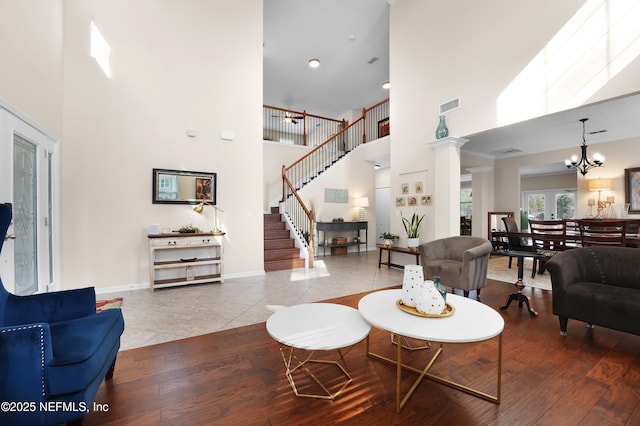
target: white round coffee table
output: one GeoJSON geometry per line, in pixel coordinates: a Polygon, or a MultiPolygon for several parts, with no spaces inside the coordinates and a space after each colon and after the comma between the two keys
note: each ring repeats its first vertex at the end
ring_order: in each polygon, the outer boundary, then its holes
{"type": "Polygon", "coordinates": [[[368,323],[377,328],[400,336],[440,343],[440,347],[423,369],[418,369],[402,363],[402,346],[398,343],[396,360],[394,360],[368,351],[368,356],[394,364],[397,368],[397,384],[396,388],[397,404],[396,409],[400,411],[419,383],[424,377],[495,403],[500,403],[502,351],[502,332],[504,328],[504,320],[500,314],[492,308],[474,300],[448,293],[445,301],[454,307],[454,314],[440,318],[427,318],[410,314],[401,310],[395,303],[402,297],[402,289],[377,291],[364,296],[359,302],[359,311],[368,323]],[[443,350],[443,343],[470,343],[488,340],[499,336],[498,351],[497,392],[495,396],[468,387],[434,375],[428,372],[431,367],[443,350]],[[401,372],[403,368],[419,375],[415,383],[402,399],[400,391],[401,372]]]}
{"type": "Polygon", "coordinates": [[[311,303],[291,306],[280,310],[269,317],[266,323],[267,333],[281,345],[280,350],[285,366],[285,374],[296,396],[334,400],[352,380],[345,366],[344,357],[353,346],[366,338],[371,328],[356,309],[342,305],[327,303],[311,303]],[[309,363],[335,364],[347,380],[337,391],[332,392],[318,379],[308,367],[309,363]],[[299,392],[294,381],[294,373],[300,369],[322,389],[322,393],[307,393],[299,392]],[[311,359],[315,351],[332,351],[336,350],[340,356],[338,360],[311,359]],[[297,355],[296,351],[305,353],[305,356],[297,355]]]}

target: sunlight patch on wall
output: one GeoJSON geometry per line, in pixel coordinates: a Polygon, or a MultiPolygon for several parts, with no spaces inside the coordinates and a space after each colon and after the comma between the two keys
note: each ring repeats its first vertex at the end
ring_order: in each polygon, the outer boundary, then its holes
{"type": "Polygon", "coordinates": [[[90,55],[92,57],[96,60],[107,78],[111,78],[110,67],[110,47],[93,21],[91,23],[91,32],[90,55]]]}
{"type": "Polygon", "coordinates": [[[593,95],[640,55],[640,0],[588,0],[564,26],[531,61],[499,96],[497,102],[497,124],[501,126],[583,105],[593,95]]]}

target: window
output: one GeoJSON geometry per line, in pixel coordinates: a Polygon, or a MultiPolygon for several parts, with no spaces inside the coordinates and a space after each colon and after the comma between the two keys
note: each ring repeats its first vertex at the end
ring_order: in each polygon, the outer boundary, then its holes
{"type": "Polygon", "coordinates": [[[529,191],[523,192],[523,201],[524,209],[521,226],[522,230],[528,227],[528,219],[539,220],[555,220],[571,218],[575,218],[576,193],[576,189],[555,189],[557,190],[534,191],[529,191]]]}
{"type": "Polygon", "coordinates": [[[544,194],[532,194],[528,196],[527,208],[528,214],[528,219],[540,220],[544,220],[545,216],[545,198],[544,194]]]}
{"type": "Polygon", "coordinates": [[[555,217],[558,219],[575,218],[575,212],[576,196],[575,192],[567,192],[560,194],[556,194],[555,204],[556,212],[555,217]]]}
{"type": "Polygon", "coordinates": [[[460,195],[460,217],[472,217],[472,188],[461,188],[460,195]]]}

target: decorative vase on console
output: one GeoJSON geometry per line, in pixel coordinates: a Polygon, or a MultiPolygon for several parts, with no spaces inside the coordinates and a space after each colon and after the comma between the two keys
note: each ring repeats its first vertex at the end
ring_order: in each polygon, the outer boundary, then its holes
{"type": "Polygon", "coordinates": [[[436,130],[436,139],[440,139],[444,138],[448,136],[448,129],[445,122],[445,115],[440,115],[439,118],[439,124],[436,130]]]}
{"type": "Polygon", "coordinates": [[[405,265],[404,270],[402,292],[402,302],[405,306],[412,307],[416,307],[416,300],[418,293],[424,286],[423,267],[419,265],[405,265]]]}
{"type": "Polygon", "coordinates": [[[430,315],[439,315],[444,311],[446,304],[444,299],[441,293],[435,286],[433,281],[427,280],[418,295],[417,298],[416,308],[420,313],[430,315]]]}

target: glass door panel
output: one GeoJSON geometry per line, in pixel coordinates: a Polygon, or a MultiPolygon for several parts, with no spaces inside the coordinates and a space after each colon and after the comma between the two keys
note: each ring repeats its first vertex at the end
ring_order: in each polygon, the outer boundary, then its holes
{"type": "Polygon", "coordinates": [[[38,292],[37,221],[36,186],[37,180],[36,157],[36,145],[17,135],[14,135],[13,153],[14,153],[13,172],[14,191],[13,198],[13,218],[15,239],[14,244],[14,266],[15,294],[20,295],[32,294],[38,292]]]}

